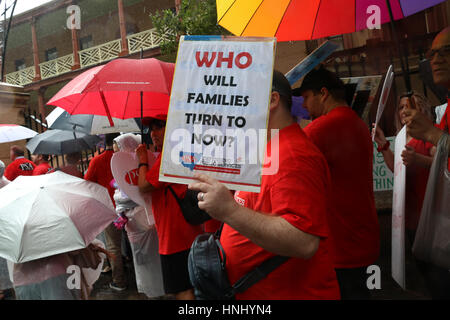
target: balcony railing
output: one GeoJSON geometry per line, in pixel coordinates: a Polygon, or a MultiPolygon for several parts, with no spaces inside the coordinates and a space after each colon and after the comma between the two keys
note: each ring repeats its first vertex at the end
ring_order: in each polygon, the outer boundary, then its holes
{"type": "Polygon", "coordinates": [[[34,66],[32,66],[12,73],[6,74],[6,82],[10,84],[23,86],[32,82],[35,76],[35,71],[34,66]]]}
{"type": "Polygon", "coordinates": [[[107,61],[117,58],[121,50],[121,43],[120,39],[112,41],[100,45],[83,50],[79,51],[81,68],[107,61]]]}
{"type": "Polygon", "coordinates": [[[70,72],[74,62],[73,55],[74,54],[70,54],[65,56],[45,62],[41,63],[40,62],[41,79],[45,79],[56,76],[63,73],[70,72]]]}
{"type": "Polygon", "coordinates": [[[134,53],[142,49],[152,48],[159,47],[162,41],[168,38],[165,34],[160,34],[156,32],[156,29],[151,29],[146,31],[130,35],[127,37],[128,43],[129,52],[134,53]]]}
{"type": "MultiPolygon", "coordinates": [[[[80,67],[83,68],[109,61],[118,57],[121,50],[121,40],[118,39],[96,46],[78,52],[80,60],[80,67]]],[[[130,35],[127,37],[129,52],[131,54],[143,50],[155,48],[159,47],[161,42],[165,39],[167,39],[166,35],[160,35],[155,29],[151,29],[139,33],[130,35]]],[[[71,71],[74,63],[73,54],[69,54],[59,58],[45,62],[39,64],[42,79],[54,77],[71,71]]],[[[23,86],[32,83],[35,76],[35,71],[34,66],[32,66],[12,73],[6,74],[6,82],[11,84],[23,86]]]]}

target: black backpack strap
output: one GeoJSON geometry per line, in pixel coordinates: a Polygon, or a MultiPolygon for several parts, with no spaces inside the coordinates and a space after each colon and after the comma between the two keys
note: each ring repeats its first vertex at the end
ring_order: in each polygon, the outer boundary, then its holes
{"type": "Polygon", "coordinates": [[[270,273],[281,265],[291,257],[277,256],[273,257],[268,259],[263,262],[257,267],[242,277],[232,286],[233,290],[229,294],[230,297],[235,295],[235,293],[239,293],[243,292],[264,278],[270,273]]]}
{"type": "Polygon", "coordinates": [[[177,201],[179,203],[181,199],[179,198],[171,186],[169,184],[168,188],[171,192],[177,201]]]}

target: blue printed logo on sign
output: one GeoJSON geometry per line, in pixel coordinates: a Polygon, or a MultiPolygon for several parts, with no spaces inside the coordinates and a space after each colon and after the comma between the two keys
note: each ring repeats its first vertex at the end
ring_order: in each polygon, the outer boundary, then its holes
{"type": "Polygon", "coordinates": [[[180,159],[183,166],[188,168],[192,171],[193,171],[196,164],[199,160],[201,156],[201,154],[191,153],[186,153],[182,151],[180,151],[180,159]]]}

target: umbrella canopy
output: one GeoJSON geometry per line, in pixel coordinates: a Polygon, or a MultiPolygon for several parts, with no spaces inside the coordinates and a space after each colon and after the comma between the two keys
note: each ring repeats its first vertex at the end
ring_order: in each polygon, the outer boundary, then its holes
{"type": "Polygon", "coordinates": [[[62,130],[55,129],[51,130],[48,130],[32,138],[26,145],[27,149],[33,154],[55,154],[57,155],[73,153],[94,148],[97,143],[101,141],[99,137],[82,133],[78,133],[62,130]]]}
{"type": "MultiPolygon", "coordinates": [[[[223,27],[238,36],[259,36],[276,37],[278,41],[309,40],[359,31],[367,28],[368,20],[379,12],[380,16],[380,24],[390,22],[390,17],[386,0],[216,0],[217,8],[218,23],[223,27]]],[[[394,20],[398,20],[443,2],[446,0],[390,0],[394,20]]]]}
{"type": "Polygon", "coordinates": [[[35,176],[20,176],[12,182],[0,190],[0,244],[0,256],[16,263],[21,263],[84,248],[96,238],[116,217],[113,205],[106,188],[94,183],[58,171],[50,174],[35,176]]]}
{"type": "Polygon", "coordinates": [[[0,143],[12,142],[15,141],[27,139],[31,138],[38,134],[38,133],[26,127],[14,124],[0,124],[0,143]]]}
{"type": "Polygon", "coordinates": [[[141,92],[143,92],[142,103],[143,117],[153,117],[163,114],[167,114],[169,103],[170,93],[174,70],[174,64],[163,62],[153,58],[148,59],[116,59],[102,66],[95,67],[81,74],[72,80],[50,99],[47,104],[64,108],[69,114],[91,114],[107,116],[113,126],[112,117],[123,119],[141,117],[141,92]]]}
{"type": "Polygon", "coordinates": [[[110,126],[107,117],[103,116],[83,114],[71,115],[62,108],[56,107],[46,118],[48,124],[50,129],[56,129],[80,132],[87,134],[104,134],[122,132],[137,132],[141,130],[135,118],[122,120],[122,119],[113,118],[114,126],[110,126]]]}

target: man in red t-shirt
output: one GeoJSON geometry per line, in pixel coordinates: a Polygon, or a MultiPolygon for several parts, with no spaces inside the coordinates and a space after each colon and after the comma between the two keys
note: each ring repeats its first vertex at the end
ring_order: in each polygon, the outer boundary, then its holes
{"type": "MultiPolygon", "coordinates": [[[[136,150],[139,160],[139,187],[142,192],[151,192],[152,198],[152,206],[159,242],[159,251],[160,255],[164,286],[166,294],[174,294],[177,300],[190,300],[195,298],[192,286],[190,282],[187,264],[189,251],[191,246],[197,235],[203,233],[201,225],[196,226],[187,223],[176,200],[168,187],[171,186],[177,195],[182,198],[187,190],[187,185],[159,182],[159,172],[161,161],[161,153],[151,168],[148,168],[147,150],[145,145],[141,144],[136,150]]],[[[150,133],[152,141],[157,151],[161,152],[163,144],[165,129],[165,117],[163,115],[158,119],[152,119],[150,126],[150,133]]]]}
{"type": "MultiPolygon", "coordinates": [[[[450,27],[447,27],[438,34],[433,41],[431,49],[427,54],[427,57],[430,61],[435,84],[440,85],[450,90],[450,27]]],[[[437,145],[441,136],[444,132],[449,133],[450,123],[450,108],[447,106],[445,113],[442,118],[440,124],[435,126],[434,124],[417,110],[413,109],[408,109],[406,112],[407,116],[405,120],[406,121],[408,133],[415,138],[437,145]]],[[[450,158],[449,160],[449,170],[450,168],[450,158]]],[[[450,99],[448,99],[448,103],[450,103],[450,99]]]]}
{"type": "Polygon", "coordinates": [[[370,292],[366,284],[367,278],[367,267],[375,263],[379,256],[380,242],[380,230],[375,205],[373,189],[373,145],[371,140],[369,128],[347,104],[345,100],[345,87],[341,80],[333,73],[323,68],[319,68],[310,72],[304,79],[302,84],[298,91],[304,98],[303,106],[307,109],[312,119],[311,123],[304,128],[305,133],[325,156],[330,170],[332,187],[331,198],[332,204],[327,217],[329,222],[334,248],[334,260],[336,272],[341,290],[342,299],[370,299],[370,292]]]}
{"type": "MultiPolygon", "coordinates": [[[[407,126],[408,134],[415,138],[428,142],[436,146],[444,133],[449,133],[450,123],[450,109],[448,105],[439,125],[435,125],[417,109],[409,109],[405,112],[407,116],[405,120],[407,126]]],[[[447,27],[438,34],[433,41],[431,48],[426,57],[430,60],[434,83],[440,85],[450,90],[450,27],[447,27]]],[[[424,263],[418,267],[425,278],[427,286],[433,299],[450,299],[450,274],[446,268],[435,266],[430,263],[424,263]]],[[[450,156],[447,164],[450,171],[450,156]]]]}
{"type": "Polygon", "coordinates": [[[36,166],[33,171],[33,175],[40,175],[48,173],[52,169],[48,161],[49,161],[49,155],[33,154],[31,157],[36,166]]]}
{"type": "Polygon", "coordinates": [[[220,238],[226,257],[226,267],[229,280],[232,284],[267,259],[277,255],[290,257],[287,261],[242,293],[236,295],[237,299],[273,300],[278,299],[340,299],[340,294],[332,259],[326,213],[330,203],[327,197],[330,186],[329,172],[325,158],[306,136],[291,115],[290,110],[292,104],[291,87],[282,73],[274,70],[268,127],[269,141],[265,149],[278,151],[279,166],[278,173],[270,174],[263,169],[260,193],[237,191],[233,199],[228,189],[217,180],[204,174],[194,174],[200,182],[190,184],[189,189],[199,190],[199,207],[207,212],[213,217],[225,223],[220,238]],[[279,129],[277,140],[270,136],[272,129],[279,129]]]}
{"type": "MultiPolygon", "coordinates": [[[[98,183],[107,189],[113,204],[115,206],[114,197],[113,199],[115,189],[110,185],[113,178],[111,167],[111,159],[114,153],[113,148],[113,141],[119,134],[115,133],[105,134],[105,143],[106,147],[104,152],[96,156],[90,161],[88,169],[84,177],[86,180],[98,183]]],[[[112,222],[105,230],[106,249],[116,256],[116,259],[110,261],[112,272],[112,281],[109,285],[111,289],[118,291],[122,291],[126,289],[127,283],[122,257],[122,231],[116,228],[112,222]]]]}
{"type": "Polygon", "coordinates": [[[19,146],[15,145],[10,147],[10,158],[12,162],[8,165],[5,171],[4,175],[9,181],[13,181],[15,179],[20,175],[31,176],[35,167],[34,163],[24,157],[24,149],[19,146]]]}

